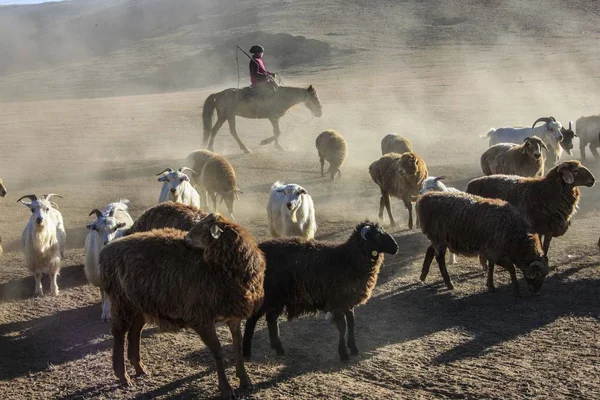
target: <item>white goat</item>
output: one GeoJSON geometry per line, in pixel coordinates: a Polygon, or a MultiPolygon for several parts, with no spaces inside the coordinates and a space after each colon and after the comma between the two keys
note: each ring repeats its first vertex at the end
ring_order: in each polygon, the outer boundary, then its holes
{"type": "Polygon", "coordinates": [[[315,214],[313,201],[311,197],[307,192],[305,188],[295,184],[289,184],[285,185],[278,181],[272,185],[267,208],[267,212],[269,223],[269,229],[272,237],[291,236],[298,236],[307,239],[313,239],[317,228],[315,220],[315,214]]]}
{"type": "Polygon", "coordinates": [[[159,203],[170,201],[181,203],[199,208],[200,206],[200,197],[197,191],[192,185],[188,176],[182,171],[188,170],[195,174],[197,173],[188,167],[182,167],[177,171],[173,171],[170,167],[157,174],[157,176],[162,175],[158,180],[160,182],[164,182],[159,197],[159,203]]]}
{"type": "MultiPolygon", "coordinates": [[[[421,191],[420,189],[419,196],[429,192],[460,192],[459,190],[453,187],[448,187],[441,181],[447,178],[444,176],[437,177],[428,177],[423,181],[421,191]]],[[[449,255],[452,264],[456,264],[456,254],[449,251],[449,255]]]]}
{"type": "Polygon", "coordinates": [[[531,128],[527,127],[505,127],[496,129],[492,128],[484,135],[479,137],[490,139],[489,144],[490,147],[496,144],[503,143],[511,143],[522,144],[527,137],[538,136],[547,146],[551,146],[554,151],[555,157],[555,163],[559,160],[563,150],[559,144],[563,140],[563,136],[561,132],[562,125],[552,117],[541,117],[535,121],[531,128]],[[539,122],[544,122],[544,124],[538,127],[534,126],[539,122]]]}
{"type": "Polygon", "coordinates": [[[99,255],[101,250],[114,239],[121,237],[126,233],[127,229],[133,225],[133,221],[128,212],[128,206],[129,200],[124,199],[117,202],[111,203],[104,208],[103,212],[95,208],[89,215],[95,214],[97,218],[93,223],[87,225],[89,232],[85,240],[84,255],[84,270],[86,277],[91,284],[100,288],[102,310],[101,319],[108,321],[110,318],[110,300],[102,288],[99,266],[99,255]]]}
{"type": "Polygon", "coordinates": [[[62,216],[55,203],[49,201],[52,196],[63,198],[53,193],[44,195],[39,200],[35,194],[23,196],[17,201],[25,205],[31,210],[32,214],[22,234],[21,246],[25,256],[25,264],[35,277],[35,295],[40,297],[43,293],[41,278],[43,272],[47,272],[50,277],[50,290],[52,295],[58,295],[57,275],[59,274],[61,260],[64,256],[64,250],[66,239],[66,235],[62,216]],[[32,202],[26,203],[21,200],[28,197],[32,202]]]}

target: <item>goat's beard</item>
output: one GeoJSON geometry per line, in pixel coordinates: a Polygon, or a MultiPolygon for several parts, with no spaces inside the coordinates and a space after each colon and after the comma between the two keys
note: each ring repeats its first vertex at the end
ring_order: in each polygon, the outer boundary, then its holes
{"type": "Polygon", "coordinates": [[[293,223],[297,223],[297,216],[296,214],[299,207],[297,207],[291,210],[291,220],[293,223]]]}

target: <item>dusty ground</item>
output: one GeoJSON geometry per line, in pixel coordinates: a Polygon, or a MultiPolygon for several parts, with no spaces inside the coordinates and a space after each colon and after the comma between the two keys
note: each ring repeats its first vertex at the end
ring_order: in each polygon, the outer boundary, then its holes
{"type": "MultiPolygon", "coordinates": [[[[236,206],[236,217],[259,239],[267,238],[265,207],[270,185],[277,179],[306,186],[317,207],[318,238],[342,242],[359,220],[377,217],[378,190],[367,174],[368,165],[379,156],[379,140],[392,130],[408,136],[427,162],[431,175],[447,175],[449,183],[463,190],[468,180],[479,175],[479,157],[487,142],[476,137],[495,125],[532,123],[537,117],[550,114],[564,122],[598,112],[598,4],[581,2],[522,5],[516,2],[467,3],[440,2],[438,9],[425,2],[343,2],[330,2],[276,2],[258,11],[258,28],[317,38],[334,48],[327,60],[281,71],[287,85],[315,85],[324,107],[323,118],[314,118],[300,105],[282,120],[284,154],[257,144],[271,133],[268,121],[237,120],[240,137],[255,153],[242,156],[225,126],[216,139],[216,150],[230,158],[244,194],[236,206]],[[314,138],[329,126],[338,129],[348,140],[350,150],[341,180],[331,183],[320,176],[314,138]],[[548,29],[545,24],[555,19],[561,23],[548,29]]],[[[95,81],[93,71],[67,88],[57,66],[1,76],[0,132],[4,150],[0,163],[0,173],[10,194],[1,201],[0,230],[5,253],[0,260],[0,392],[3,399],[213,398],[219,394],[212,358],[195,333],[159,334],[150,326],[144,332],[142,355],[152,375],[138,380],[132,389],[119,388],[111,370],[109,325],[100,321],[99,291],[87,284],[82,269],[83,244],[89,211],[122,197],[130,198],[134,218],[155,203],[160,189],[154,174],[168,166],[177,167],[189,152],[201,146],[200,106],[208,94],[238,83],[234,80],[207,88],[156,94],[87,99],[114,81],[102,76],[95,81]],[[32,299],[33,281],[24,267],[18,241],[30,212],[14,201],[23,194],[49,192],[65,196],[58,200],[67,228],[68,248],[59,282],[60,296],[32,299]],[[37,92],[43,101],[23,102],[13,95],[20,86],[28,101],[37,92]]],[[[462,258],[449,270],[458,287],[452,292],[446,290],[436,269],[432,269],[426,285],[418,283],[418,273],[427,242],[420,232],[406,230],[406,213],[397,200],[392,203],[402,227],[391,231],[401,247],[398,255],[386,258],[373,299],[357,310],[357,340],[361,355],[346,365],[338,362],[336,330],[324,315],[281,323],[281,336],[288,354],[280,359],[270,350],[264,324],[257,327],[252,360],[246,366],[256,386],[255,399],[304,398],[600,398],[600,328],[600,253],[597,247],[600,191],[595,187],[582,189],[580,208],[567,235],[553,241],[550,254],[551,272],[540,296],[532,297],[523,284],[524,299],[513,299],[508,274],[498,270],[498,293],[487,293],[477,260],[462,258]]],[[[112,68],[130,71],[141,55],[122,52],[103,58],[112,68]]],[[[233,361],[230,337],[222,327],[219,333],[231,366],[233,361]]],[[[90,71],[102,64],[95,59],[66,67],[90,71]]],[[[598,177],[600,166],[586,163],[598,177]]],[[[237,386],[232,367],[227,374],[237,386]]]]}

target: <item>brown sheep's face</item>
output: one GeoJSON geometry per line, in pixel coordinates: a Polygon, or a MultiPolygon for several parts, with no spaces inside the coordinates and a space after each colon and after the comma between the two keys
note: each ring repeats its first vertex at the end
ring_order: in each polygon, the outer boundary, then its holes
{"type": "Polygon", "coordinates": [[[403,153],[400,159],[399,168],[400,173],[403,174],[414,175],[417,170],[417,160],[416,156],[412,153],[403,153]]]}
{"type": "Polygon", "coordinates": [[[204,218],[193,227],[187,234],[184,239],[187,246],[200,249],[205,249],[213,240],[219,240],[223,231],[223,223],[221,215],[217,213],[211,213],[204,218]]]}
{"type": "Polygon", "coordinates": [[[549,271],[547,264],[547,258],[542,261],[535,261],[531,263],[522,269],[525,279],[528,285],[529,290],[534,293],[538,293],[542,286],[549,271]]]}
{"type": "Polygon", "coordinates": [[[531,137],[527,137],[524,141],[524,147],[523,152],[530,155],[537,160],[541,159],[542,152],[541,150],[542,148],[548,151],[548,149],[541,139],[536,136],[531,137]]]}
{"type": "Polygon", "coordinates": [[[562,163],[556,167],[556,171],[561,174],[562,178],[565,183],[574,187],[577,186],[585,186],[590,187],[594,186],[595,182],[595,178],[589,169],[584,166],[578,161],[568,161],[562,163]]]}

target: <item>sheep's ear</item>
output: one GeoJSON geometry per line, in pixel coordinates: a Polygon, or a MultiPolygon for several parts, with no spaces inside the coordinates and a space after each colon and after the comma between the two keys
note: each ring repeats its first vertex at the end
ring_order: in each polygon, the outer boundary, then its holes
{"type": "Polygon", "coordinates": [[[574,181],[574,177],[572,173],[569,169],[563,169],[562,172],[562,177],[564,181],[568,184],[572,184],[574,181]]]}
{"type": "Polygon", "coordinates": [[[215,224],[216,225],[212,225],[210,229],[212,237],[215,239],[219,239],[223,231],[219,226],[215,224]]]}
{"type": "Polygon", "coordinates": [[[540,144],[542,148],[543,148],[547,151],[549,151],[548,147],[546,145],[542,140],[540,143],[540,144]]]}
{"type": "Polygon", "coordinates": [[[368,240],[366,236],[371,229],[372,227],[368,225],[365,225],[361,230],[361,236],[364,241],[368,240]]]}

